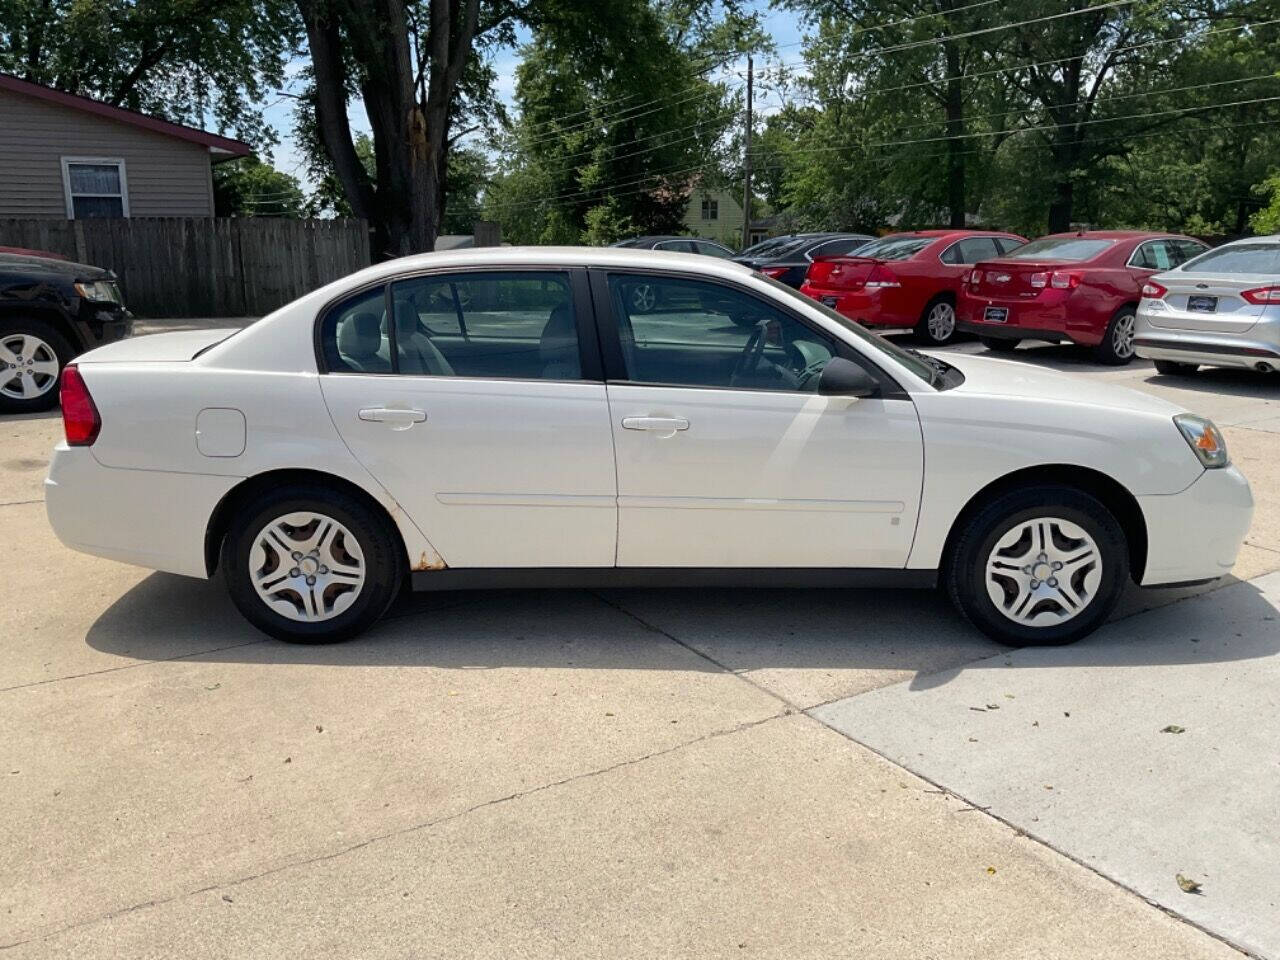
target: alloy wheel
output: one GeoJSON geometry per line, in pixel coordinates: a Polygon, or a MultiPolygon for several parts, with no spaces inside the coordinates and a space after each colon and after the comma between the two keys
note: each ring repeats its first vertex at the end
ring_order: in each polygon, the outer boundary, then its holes
{"type": "Polygon", "coordinates": [[[954,334],[956,321],[955,308],[948,302],[939,302],[931,308],[926,320],[926,328],[931,339],[940,343],[947,341],[954,334]]]}
{"type": "Polygon", "coordinates": [[[254,539],[249,556],[250,579],[258,595],[269,608],[294,621],[319,622],[332,619],[350,607],[365,586],[367,570],[363,553],[357,540],[343,524],[321,513],[301,510],[281,516],[267,524],[254,539]]]}
{"type": "Polygon", "coordinates": [[[1135,315],[1126,313],[1117,317],[1112,335],[1114,352],[1117,357],[1123,359],[1131,358],[1134,354],[1135,326],[1135,315]]]}
{"type": "Polygon", "coordinates": [[[58,355],[50,345],[38,337],[31,334],[17,333],[0,339],[0,395],[19,400],[31,400],[43,396],[57,386],[59,373],[58,355]]]}
{"type": "Polygon", "coordinates": [[[1092,537],[1079,525],[1060,518],[1042,517],[1018,523],[997,541],[987,559],[985,577],[988,596],[1004,616],[1018,624],[1035,627],[1057,626],[1074,618],[1091,605],[1101,586],[1103,570],[1101,551],[1092,537]]]}

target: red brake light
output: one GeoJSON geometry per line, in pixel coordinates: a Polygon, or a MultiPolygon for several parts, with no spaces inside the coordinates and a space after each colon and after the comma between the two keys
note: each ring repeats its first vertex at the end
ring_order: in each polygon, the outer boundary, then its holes
{"type": "Polygon", "coordinates": [[[1053,288],[1060,289],[1074,289],[1078,287],[1081,281],[1081,274],[1074,272],[1053,272],[1050,277],[1050,283],[1053,288]]]}
{"type": "MultiPolygon", "coordinates": [[[[1157,283],[1149,281],[1143,287],[1141,293],[1142,297],[1148,299],[1162,299],[1168,291],[1165,287],[1157,283]]],[[[1247,298],[1247,291],[1245,295],[1247,298]]]]}
{"type": "Polygon", "coordinates": [[[1034,288],[1040,289],[1047,286],[1050,274],[1045,272],[1039,272],[1030,275],[1029,280],[1030,285],[1034,288]]]}
{"type": "Polygon", "coordinates": [[[60,399],[66,440],[69,446],[91,446],[96,439],[101,427],[101,417],[76,365],[71,363],[61,372],[60,399]]]}
{"type": "Polygon", "coordinates": [[[865,287],[880,288],[901,287],[896,275],[881,264],[874,264],[865,282],[865,287]]]}
{"type": "Polygon", "coordinates": [[[786,273],[788,268],[779,266],[779,267],[763,267],[760,272],[769,277],[776,278],[786,273]]]}
{"type": "Polygon", "coordinates": [[[1269,286],[1246,290],[1241,293],[1241,297],[1251,304],[1263,305],[1280,303],[1280,286],[1269,286]]]}

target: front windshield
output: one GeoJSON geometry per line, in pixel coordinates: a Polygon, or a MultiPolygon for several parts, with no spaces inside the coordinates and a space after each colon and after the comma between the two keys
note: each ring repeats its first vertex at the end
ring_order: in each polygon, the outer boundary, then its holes
{"type": "Polygon", "coordinates": [[[937,375],[937,369],[920,355],[916,355],[901,348],[879,335],[871,332],[859,324],[792,288],[765,275],[764,280],[780,293],[810,309],[817,309],[874,350],[888,356],[925,382],[934,385],[937,375]]]}
{"type": "Polygon", "coordinates": [[[899,261],[908,259],[925,248],[937,238],[930,237],[920,237],[909,235],[894,235],[875,240],[855,251],[854,256],[889,261],[899,261]]]}
{"type": "Polygon", "coordinates": [[[1010,253],[1004,255],[1004,259],[1050,260],[1080,262],[1091,259],[1113,245],[1114,241],[1101,239],[1091,239],[1072,236],[1070,237],[1046,237],[1031,242],[1010,253]]]}

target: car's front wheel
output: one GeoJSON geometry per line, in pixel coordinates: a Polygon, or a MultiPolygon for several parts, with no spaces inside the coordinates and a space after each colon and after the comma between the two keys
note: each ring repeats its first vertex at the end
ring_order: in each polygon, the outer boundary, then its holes
{"type": "Polygon", "coordinates": [[[74,351],[63,335],[42,320],[17,318],[0,320],[0,412],[17,413],[42,411],[54,407],[58,398],[58,387],[61,370],[73,357],[74,351]]]}
{"type": "Polygon", "coordinates": [[[1089,634],[1105,620],[1119,598],[1129,577],[1128,546],[1120,523],[1098,499],[1073,487],[1039,486],[1009,492],[992,500],[967,522],[951,552],[945,581],[955,604],[972,623],[995,640],[1015,646],[1066,644],[1089,634]]]}
{"type": "Polygon", "coordinates": [[[220,561],[231,597],[242,614],[257,628],[278,639],[302,643],[326,643],[348,639],[369,627],[385,612],[397,592],[401,578],[397,539],[389,521],[358,499],[337,490],[307,485],[271,491],[238,513],[223,542],[220,561]]]}

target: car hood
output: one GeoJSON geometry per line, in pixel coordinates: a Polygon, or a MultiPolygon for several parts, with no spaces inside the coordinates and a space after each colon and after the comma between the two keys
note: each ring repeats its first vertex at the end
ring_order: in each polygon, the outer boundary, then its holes
{"type": "Polygon", "coordinates": [[[228,337],[237,332],[235,328],[179,331],[129,338],[100,347],[79,356],[76,363],[117,362],[121,363],[189,361],[201,350],[228,337]]]}
{"type": "Polygon", "coordinates": [[[7,274],[19,273],[30,276],[51,276],[71,281],[100,279],[111,275],[109,271],[99,267],[61,259],[14,253],[0,253],[0,272],[7,274]]]}
{"type": "Polygon", "coordinates": [[[965,382],[954,389],[960,392],[1034,401],[1051,401],[1170,417],[1185,412],[1184,408],[1146,393],[1112,384],[1096,382],[1096,378],[1082,375],[1059,373],[1014,360],[948,353],[939,358],[953,365],[965,375],[965,382]]]}

